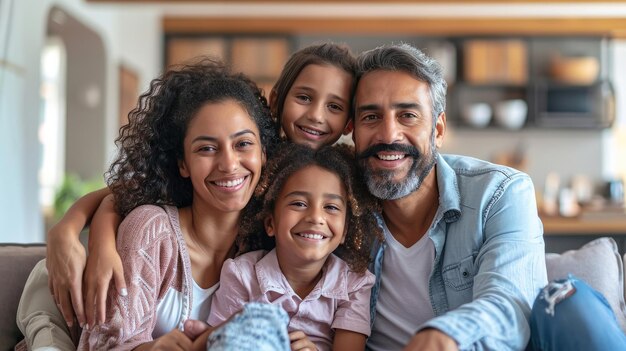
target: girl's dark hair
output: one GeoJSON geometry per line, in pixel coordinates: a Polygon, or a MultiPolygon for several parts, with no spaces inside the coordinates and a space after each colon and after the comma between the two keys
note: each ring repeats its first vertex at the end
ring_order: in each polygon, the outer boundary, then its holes
{"type": "Polygon", "coordinates": [[[319,150],[314,150],[307,146],[285,142],[278,147],[275,158],[269,160],[258,184],[253,201],[254,205],[248,206],[244,211],[240,228],[239,245],[240,253],[261,249],[269,250],[275,247],[274,237],[270,237],[265,233],[264,220],[273,213],[276,200],[286,182],[294,173],[308,166],[315,165],[327,170],[337,175],[344,185],[347,195],[347,233],[344,243],[339,246],[335,253],[345,261],[354,272],[364,272],[370,260],[370,253],[373,241],[376,237],[382,240],[382,232],[377,223],[374,213],[380,210],[379,202],[368,191],[359,175],[352,148],[346,145],[323,146],[319,150]]]}
{"type": "Polygon", "coordinates": [[[106,174],[108,185],[115,197],[116,209],[123,216],[127,215],[132,209],[143,204],[173,205],[179,207],[190,206],[192,199],[192,185],[189,178],[184,178],[179,174],[178,161],[183,158],[183,143],[188,125],[199,109],[207,104],[233,100],[243,107],[254,121],[259,129],[261,142],[265,152],[270,154],[277,139],[267,102],[260,89],[245,75],[231,72],[229,68],[219,61],[203,58],[198,62],[174,67],[151,82],[149,90],[140,96],[138,104],[129,114],[129,123],[121,128],[116,144],[119,148],[119,153],[106,174]]]}
{"type": "MultiPolygon", "coordinates": [[[[272,114],[272,118],[275,120],[277,133],[280,134],[282,127],[282,114],[286,97],[293,84],[303,69],[310,64],[327,65],[332,65],[342,69],[353,77],[350,93],[352,97],[356,86],[356,58],[351,52],[348,46],[341,44],[327,43],[316,45],[312,45],[304,48],[292,54],[286,63],[279,77],[272,90],[276,95],[276,99],[271,106],[272,114]]],[[[348,109],[352,115],[352,108],[350,105],[348,109]]],[[[351,98],[347,100],[351,103],[351,98]]]]}

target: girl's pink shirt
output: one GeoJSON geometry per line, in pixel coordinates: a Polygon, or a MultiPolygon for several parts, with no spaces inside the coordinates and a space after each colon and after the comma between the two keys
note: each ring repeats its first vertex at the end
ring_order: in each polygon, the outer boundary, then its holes
{"type": "Polygon", "coordinates": [[[320,351],[332,349],[334,329],[342,329],[356,332],[370,336],[370,294],[374,281],[374,275],[368,271],[361,273],[352,272],[344,261],[331,254],[324,265],[321,279],[307,297],[302,300],[292,289],[279,267],[275,249],[269,252],[263,251],[254,251],[226,261],[222,268],[219,288],[213,297],[208,323],[213,326],[217,326],[242,309],[247,302],[259,302],[280,305],[287,313],[290,319],[288,332],[299,330],[304,332],[320,351]]]}

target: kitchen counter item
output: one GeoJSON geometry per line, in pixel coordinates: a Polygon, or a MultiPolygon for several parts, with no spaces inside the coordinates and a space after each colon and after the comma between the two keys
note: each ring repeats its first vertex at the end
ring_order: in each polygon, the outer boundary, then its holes
{"type": "Polygon", "coordinates": [[[614,204],[622,204],[624,201],[624,184],[622,179],[616,178],[618,179],[613,179],[607,182],[607,197],[610,202],[614,204]]]}
{"type": "Polygon", "coordinates": [[[468,125],[478,128],[482,128],[488,125],[491,120],[492,116],[492,110],[490,105],[486,103],[481,102],[479,103],[474,103],[466,105],[463,110],[462,117],[464,122],[468,125]]]}
{"type": "Polygon", "coordinates": [[[504,100],[496,103],[494,116],[495,120],[498,125],[508,129],[515,130],[520,129],[525,124],[527,116],[528,108],[526,101],[521,99],[513,99],[509,100],[504,100]]]}
{"type": "Polygon", "coordinates": [[[573,84],[578,84],[582,85],[591,84],[595,82],[598,76],[599,70],[599,63],[596,57],[589,56],[567,57],[558,56],[554,56],[551,61],[549,70],[551,78],[562,83],[573,84]]]}

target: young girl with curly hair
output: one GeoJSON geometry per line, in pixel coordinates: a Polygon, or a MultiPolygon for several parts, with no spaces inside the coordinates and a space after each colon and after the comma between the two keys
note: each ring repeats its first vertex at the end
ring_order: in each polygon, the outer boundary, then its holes
{"type": "Polygon", "coordinates": [[[345,146],[325,146],[317,150],[301,145],[285,144],[277,151],[277,156],[269,161],[255,193],[255,199],[242,216],[240,248],[251,251],[226,261],[221,272],[221,285],[214,295],[208,325],[218,326],[240,310],[249,302],[259,302],[281,306],[289,316],[288,330],[292,350],[363,350],[370,331],[370,290],[375,278],[367,269],[373,237],[381,235],[374,216],[377,204],[357,176],[353,150],[345,146]]]}
{"type": "MultiPolygon", "coordinates": [[[[188,350],[193,341],[179,330],[187,319],[206,319],[209,313],[211,296],[217,288],[222,262],[235,255],[241,213],[255,191],[265,159],[277,139],[265,98],[255,84],[242,74],[231,73],[222,63],[205,60],[166,72],[163,76],[152,81],[149,91],[141,96],[139,106],[131,112],[128,125],[124,126],[117,141],[120,150],[108,173],[108,179],[118,213],[125,217],[118,231],[116,248],[126,277],[127,291],[123,295],[112,289],[107,292],[105,320],[101,323],[84,327],[78,349],[171,349],[175,344],[188,350]]],[[[37,318],[36,314],[26,314],[25,327],[37,318]]],[[[21,306],[27,310],[30,302],[22,300],[21,306]]]]}
{"type": "MultiPolygon", "coordinates": [[[[132,207],[121,213],[116,212],[111,196],[106,197],[111,191],[110,187],[115,186],[114,181],[109,187],[86,195],[75,203],[65,215],[48,233],[47,265],[51,290],[67,324],[71,326],[76,319],[81,326],[87,324],[92,325],[104,320],[105,298],[112,279],[119,293],[126,292],[123,268],[114,247],[115,232],[122,218],[132,207]],[[90,225],[88,257],[78,238],[80,232],[86,225],[90,225]],[[83,301],[87,301],[88,308],[84,308],[83,301]]],[[[294,53],[288,60],[269,96],[273,128],[288,140],[315,148],[335,143],[341,136],[351,131],[350,117],[352,112],[351,104],[355,86],[355,74],[356,60],[347,46],[330,43],[307,46],[294,53]]]]}

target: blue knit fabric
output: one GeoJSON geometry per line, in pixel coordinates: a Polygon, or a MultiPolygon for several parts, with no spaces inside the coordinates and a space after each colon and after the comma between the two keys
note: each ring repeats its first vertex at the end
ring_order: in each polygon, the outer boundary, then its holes
{"type": "Polygon", "coordinates": [[[258,303],[250,303],[244,306],[244,310],[211,334],[208,339],[207,344],[207,350],[215,351],[290,351],[290,343],[287,330],[289,319],[288,315],[280,306],[258,303]]]}

